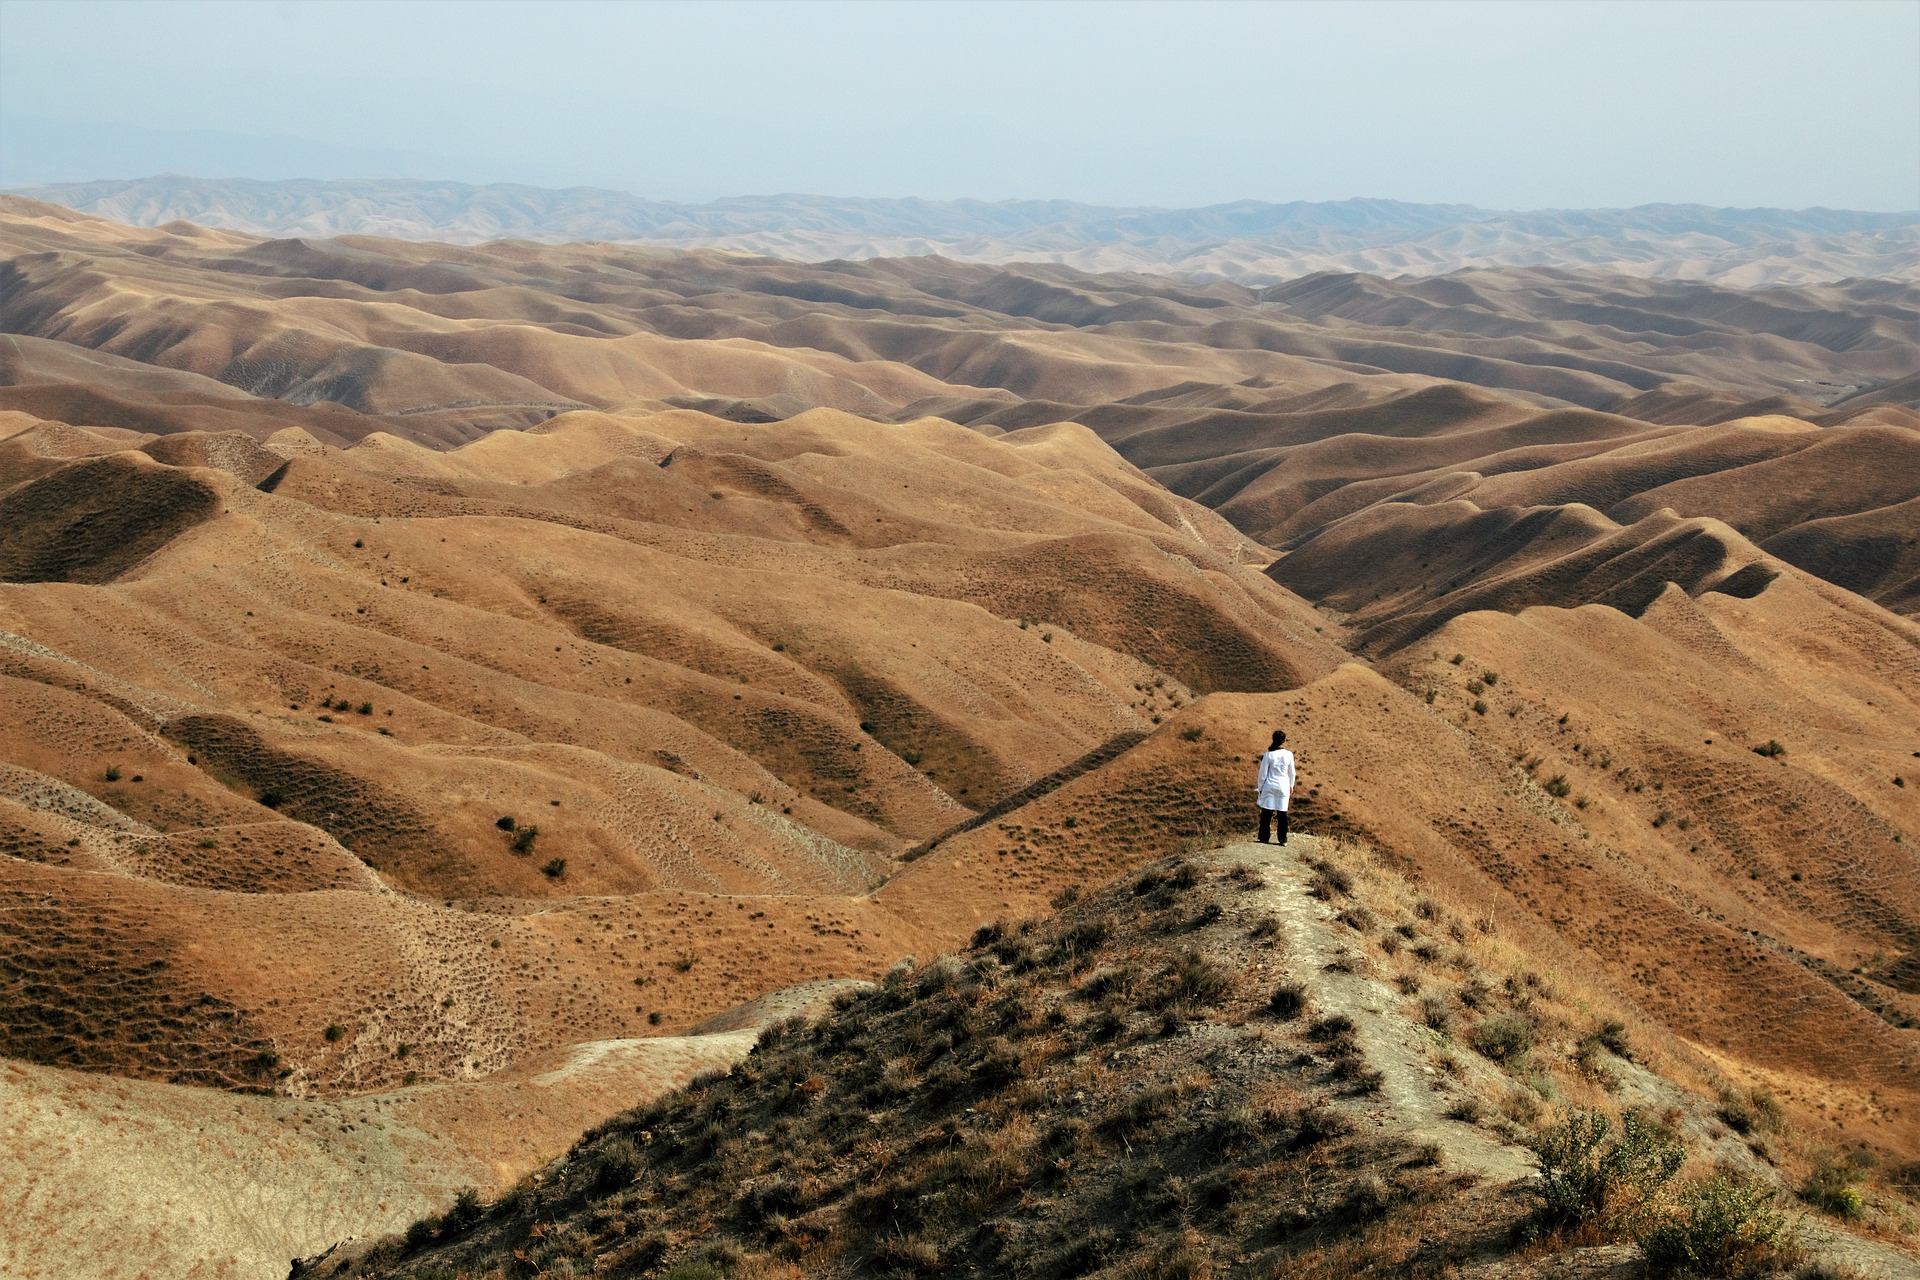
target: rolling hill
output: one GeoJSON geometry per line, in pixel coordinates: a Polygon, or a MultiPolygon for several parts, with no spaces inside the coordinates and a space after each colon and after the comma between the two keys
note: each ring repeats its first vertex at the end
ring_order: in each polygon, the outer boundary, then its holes
{"type": "MultiPolygon", "coordinates": [[[[1498,1243],[1526,1196],[1526,1140],[1576,1104],[1669,1108],[1694,1157],[1790,1190],[1853,1150],[1867,1245],[1823,1218],[1807,1228],[1842,1258],[1903,1262],[1920,1139],[1920,631],[1915,622],[1912,288],[1879,280],[1759,291],[1541,270],[1476,270],[1432,281],[1318,277],[1269,289],[931,260],[804,265],[705,249],[260,239],[190,227],[138,228],[10,200],[0,243],[0,1143],[14,1167],[0,1269],[31,1275],[262,1275],[355,1235],[327,1266],[481,1268],[554,1235],[639,1273],[702,1258],[785,1265],[816,1225],[872,1266],[992,1268],[952,1214],[1005,1222],[1006,1247],[1052,1257],[1048,1218],[1108,1227],[1134,1122],[1104,1118],[1123,1095],[1174,1088],[1191,1116],[1242,1109],[1255,1076],[1287,1086],[1243,1147],[1249,1202],[1307,1214],[1271,1237],[1240,1219],[1177,1214],[1074,1274],[1188,1253],[1379,1272],[1448,1258],[1516,1277],[1535,1262],[1498,1243]],[[924,1132],[968,1150],[992,1120],[1021,1176],[929,1207],[914,1253],[886,1261],[847,1189],[895,1166],[933,1178],[924,1132]],[[1252,763],[1277,725],[1301,754],[1293,852],[1245,848],[1252,763]],[[1356,1052],[1335,1052],[1259,1010],[1283,975],[1354,1007],[1356,1052]],[[957,1019],[1018,976],[1033,1015],[907,1050],[909,1023],[957,1019]],[[977,1098],[931,1081],[977,1071],[990,1033],[1033,1063],[977,1098]],[[1240,976],[1157,1006],[1188,945],[1240,976]],[[1437,1114],[1426,1067],[1480,1100],[1486,1124],[1437,1114]],[[1526,1052],[1495,1051],[1478,1027],[1498,1015],[1532,1027],[1526,1052]],[[763,1148],[783,1115],[806,1141],[777,1169],[763,1148]],[[1078,1191],[1031,1168],[1037,1152],[1088,1167],[1078,1191]],[[1094,1131],[1074,1152],[1034,1146],[1054,1120],[1094,1131]],[[774,1174],[802,1189],[738,1210],[733,1200],[774,1174]],[[1099,971],[1132,967],[1117,1002],[1086,990],[1099,971]],[[1358,1126],[1300,1143],[1316,1107],[1358,1126]],[[1632,1059],[1579,1047],[1617,1022],[1632,1059]],[[727,1184],[688,1165],[728,1141],[727,1184]],[[856,1102],[895,1056],[900,1093],[856,1102]],[[1371,1178],[1406,1195],[1351,1216],[1371,1178]],[[1264,911],[1282,918],[1271,952],[1246,939],[1264,911]],[[411,1244],[369,1253],[366,1241],[420,1221],[411,1244]],[[1431,1211],[1456,1191],[1476,1207],[1456,1222],[1431,1211]]],[[[1205,1136],[1167,1114],[1136,1134],[1180,1180],[1205,1136]]]]}
{"type": "Polygon", "coordinates": [[[178,221],[275,237],[370,235],[471,244],[511,238],[553,243],[581,240],[629,241],[681,248],[710,247],[809,261],[938,255],[971,263],[1052,262],[1090,272],[1134,271],[1261,284],[1327,271],[1429,276],[1469,267],[1554,267],[1602,270],[1643,277],[1706,280],[1737,286],[1798,285],[1866,276],[1912,280],[1920,273],[1920,226],[1914,213],[1863,213],[1840,210],[1722,209],[1688,205],[1654,205],[1631,209],[1507,211],[1374,199],[1276,204],[1246,201],[1195,209],[1111,208],[1067,202],[833,198],[801,195],[741,197],[694,204],[647,200],[619,191],[396,180],[264,181],[162,175],[150,178],[41,186],[15,193],[128,223],[155,227],[178,221]]]}

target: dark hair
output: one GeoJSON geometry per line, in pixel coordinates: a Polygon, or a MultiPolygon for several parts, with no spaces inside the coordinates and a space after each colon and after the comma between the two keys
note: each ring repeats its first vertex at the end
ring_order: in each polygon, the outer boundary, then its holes
{"type": "Polygon", "coordinates": [[[1269,749],[1270,750],[1275,750],[1280,748],[1285,741],[1287,736],[1284,731],[1275,729],[1269,749]]]}

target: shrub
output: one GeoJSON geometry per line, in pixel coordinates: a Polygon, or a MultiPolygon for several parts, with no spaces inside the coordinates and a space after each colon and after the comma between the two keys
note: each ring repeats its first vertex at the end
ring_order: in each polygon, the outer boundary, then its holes
{"type": "Polygon", "coordinates": [[[1496,684],[1498,679],[1497,673],[1491,670],[1483,671],[1481,678],[1485,684],[1490,686],[1496,684]]]}
{"type": "Polygon", "coordinates": [[[1767,743],[1753,748],[1754,753],[1764,757],[1773,758],[1786,754],[1785,748],[1774,739],[1769,739],[1767,743]]]}
{"type": "Polygon", "coordinates": [[[1627,1028],[1621,1020],[1610,1019],[1605,1021],[1595,1034],[1598,1043],[1617,1056],[1630,1061],[1633,1057],[1632,1049],[1626,1035],[1627,1028]]]}
{"type": "Polygon", "coordinates": [[[120,780],[122,775],[121,771],[118,766],[109,766],[104,773],[104,780],[108,782],[116,782],[120,780]]]}
{"type": "Polygon", "coordinates": [[[495,826],[499,829],[506,832],[513,832],[517,825],[516,819],[511,816],[502,816],[496,820],[495,826]]]}
{"type": "Polygon", "coordinates": [[[1571,793],[1571,785],[1564,774],[1556,774],[1543,786],[1548,794],[1556,798],[1565,798],[1571,793]]]}
{"type": "Polygon", "coordinates": [[[1335,916],[1336,921],[1357,932],[1369,933],[1375,924],[1375,919],[1365,907],[1357,904],[1344,909],[1335,916]]]}
{"type": "Polygon", "coordinates": [[[1444,998],[1437,996],[1427,996],[1422,1003],[1422,1019],[1426,1026],[1434,1031],[1443,1035],[1450,1034],[1453,1020],[1452,1015],[1444,998]]]}
{"type": "Polygon", "coordinates": [[[1488,1018],[1474,1027],[1471,1038],[1472,1046],[1483,1055],[1504,1065],[1512,1064],[1526,1055],[1531,1049],[1534,1029],[1531,1019],[1521,1014],[1515,1013],[1488,1018]]]}
{"type": "Polygon", "coordinates": [[[345,1027],[336,1023],[327,1025],[324,1031],[324,1039],[329,1043],[335,1043],[343,1039],[346,1033],[345,1027]]]}
{"type": "Polygon", "coordinates": [[[472,1188],[465,1188],[458,1192],[452,1206],[444,1217],[445,1230],[457,1230],[477,1220],[481,1216],[482,1204],[478,1192],[472,1188]]]}
{"type": "Polygon", "coordinates": [[[1143,1007],[1158,1011],[1178,1004],[1209,1005],[1218,1003],[1231,989],[1231,979],[1227,970],[1192,949],[1184,949],[1174,955],[1160,979],[1142,1002],[1143,1007]]]}
{"type": "Polygon", "coordinates": [[[1734,1131],[1743,1135],[1759,1130],[1774,1131],[1784,1123],[1784,1111],[1777,1099],[1765,1089],[1756,1090],[1744,1095],[1736,1088],[1721,1092],[1718,1116],[1734,1131]]]}
{"type": "Polygon", "coordinates": [[[560,879],[566,872],[567,860],[563,858],[552,858],[541,867],[542,873],[552,879],[560,879]]]}
{"type": "Polygon", "coordinates": [[[1308,892],[1313,896],[1322,900],[1330,900],[1336,896],[1352,896],[1353,884],[1350,874],[1343,869],[1322,861],[1314,863],[1315,874],[1308,886],[1308,892]]]}
{"type": "Polygon", "coordinates": [[[535,825],[529,825],[518,829],[511,842],[511,848],[514,853],[524,855],[532,853],[539,834],[539,828],[535,825]]]}
{"type": "Polygon", "coordinates": [[[1563,1121],[1536,1134],[1526,1142],[1540,1167],[1541,1179],[1535,1190],[1541,1201],[1534,1220],[1550,1228],[1618,1220],[1651,1202],[1678,1173],[1685,1159],[1685,1148],[1668,1134],[1629,1111],[1617,1138],[1606,1114],[1592,1110],[1574,1110],[1563,1121]]]}
{"type": "Polygon", "coordinates": [[[1673,1213],[1657,1218],[1639,1239],[1652,1276],[1739,1277],[1773,1269],[1793,1253],[1791,1233],[1784,1215],[1773,1206],[1773,1193],[1767,1188],[1718,1176],[1685,1188],[1673,1213]]]}
{"type": "Polygon", "coordinates": [[[1312,1146],[1325,1141],[1352,1132],[1352,1122],[1338,1112],[1325,1107],[1313,1106],[1302,1109],[1295,1118],[1295,1129],[1294,1145],[1300,1147],[1312,1146]]]}
{"type": "Polygon", "coordinates": [[[1824,1212],[1846,1220],[1858,1220],[1865,1216],[1865,1202],[1856,1185],[1871,1163],[1871,1157],[1865,1151],[1855,1151],[1838,1162],[1824,1154],[1818,1158],[1799,1192],[1802,1199],[1824,1212]]]}
{"type": "Polygon", "coordinates": [[[1309,1026],[1308,1033],[1310,1038],[1336,1045],[1351,1044],[1358,1035],[1353,1019],[1344,1014],[1332,1014],[1317,1020],[1309,1026]]]}
{"type": "Polygon", "coordinates": [[[1187,742],[1195,742],[1204,736],[1205,730],[1200,726],[1193,726],[1181,732],[1180,737],[1187,742]]]}
{"type": "Polygon", "coordinates": [[[1266,888],[1266,880],[1254,867],[1240,865],[1233,868],[1228,874],[1228,879],[1248,891],[1266,888]]]}
{"type": "Polygon", "coordinates": [[[1305,986],[1297,981],[1278,986],[1269,998],[1268,1007],[1270,1013],[1284,1020],[1291,1020],[1302,1015],[1308,1006],[1308,998],[1305,986]]]}
{"type": "Polygon", "coordinates": [[[1488,710],[1488,706],[1486,702],[1482,700],[1476,700],[1472,705],[1472,709],[1476,714],[1484,716],[1488,710]]]}

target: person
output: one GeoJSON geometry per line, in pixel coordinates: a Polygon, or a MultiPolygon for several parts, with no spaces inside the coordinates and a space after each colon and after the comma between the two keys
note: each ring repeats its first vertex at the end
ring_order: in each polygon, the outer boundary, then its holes
{"type": "Polygon", "coordinates": [[[1257,782],[1257,804],[1260,811],[1258,840],[1262,843],[1268,843],[1270,830],[1277,827],[1277,844],[1287,844],[1290,799],[1296,775],[1294,754],[1283,746],[1287,736],[1284,731],[1275,730],[1269,748],[1260,761],[1257,782]]]}

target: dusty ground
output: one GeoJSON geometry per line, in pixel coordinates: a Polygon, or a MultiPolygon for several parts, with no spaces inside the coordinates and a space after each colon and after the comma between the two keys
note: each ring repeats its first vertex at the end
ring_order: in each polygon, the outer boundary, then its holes
{"type": "Polygon", "coordinates": [[[0,1066],[0,1140],[10,1171],[0,1195],[8,1226],[0,1236],[0,1273],[26,1280],[96,1280],[100,1277],[231,1277],[235,1280],[281,1280],[291,1258],[317,1253],[344,1238],[385,1234],[445,1207],[462,1188],[496,1192],[567,1146],[579,1132],[612,1113],[745,1055],[758,1031],[751,1021],[740,1030],[706,1035],[583,1044],[484,1081],[429,1085],[344,1099],[245,1097],[188,1087],[75,1073],[15,1062],[0,1066]]]}

